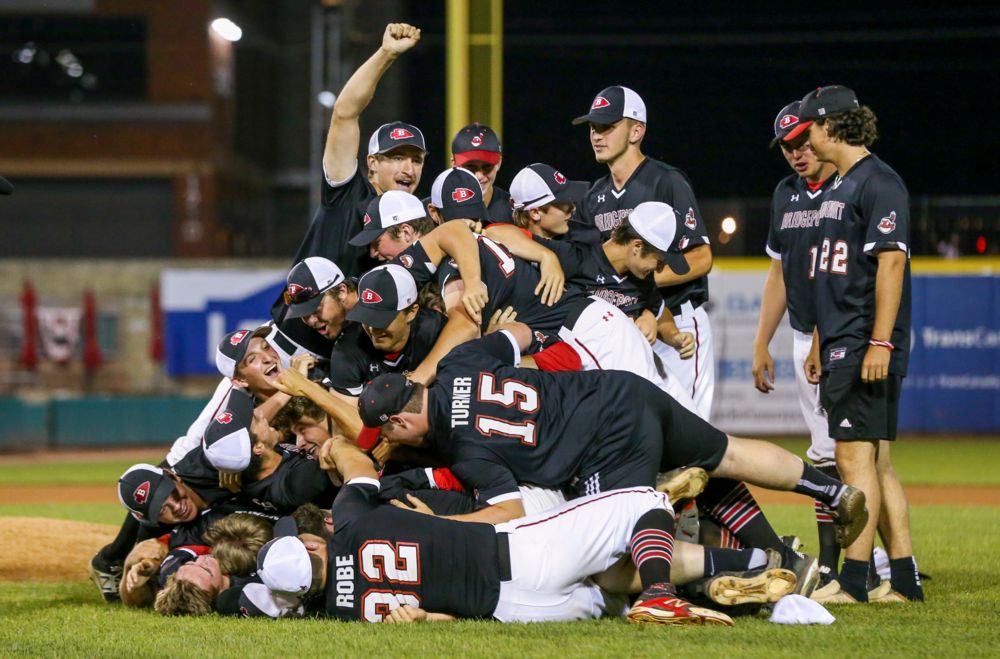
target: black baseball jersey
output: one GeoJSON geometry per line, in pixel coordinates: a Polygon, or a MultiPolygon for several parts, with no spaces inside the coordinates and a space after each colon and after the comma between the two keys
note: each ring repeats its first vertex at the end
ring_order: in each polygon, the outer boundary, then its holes
{"type": "Polygon", "coordinates": [[[634,318],[647,309],[658,318],[663,309],[663,299],[652,276],[640,279],[628,271],[619,275],[607,257],[601,244],[583,244],[572,240],[550,240],[535,236],[534,240],[553,251],[558,258],[568,284],[581,288],[589,295],[595,296],[621,309],[623,313],[634,318]]]}
{"type": "Polygon", "coordinates": [[[447,321],[445,316],[435,311],[420,308],[410,327],[410,336],[402,351],[395,353],[385,353],[375,348],[368,335],[360,325],[355,325],[345,331],[343,339],[339,341],[331,356],[329,384],[341,394],[357,397],[366,383],[382,373],[399,373],[412,370],[424,360],[436,341],[447,321]]]}
{"type": "MultiPolygon", "coordinates": [[[[684,252],[700,245],[710,243],[704,223],[691,185],[687,177],[681,170],[660,161],[647,157],[636,169],[621,190],[616,189],[610,173],[595,182],[587,193],[581,215],[601,231],[602,240],[607,240],[613,231],[631,212],[640,202],[659,201],[669,204],[678,215],[681,221],[675,244],[670,247],[671,251],[684,252]]],[[[666,305],[676,316],[682,303],[690,301],[696,306],[708,301],[708,285],[706,275],[685,283],[659,289],[666,305]]]]}
{"type": "Polygon", "coordinates": [[[254,482],[243,483],[237,499],[246,503],[250,507],[278,514],[290,514],[302,504],[313,503],[323,508],[331,504],[337,492],[337,488],[332,483],[326,473],[320,466],[316,457],[290,444],[279,444],[274,449],[281,457],[280,463],[272,474],[254,482]]]}
{"type": "Polygon", "coordinates": [[[449,520],[398,509],[380,502],[378,481],[358,477],[345,485],[333,504],[332,513],[335,533],[328,543],[327,581],[325,595],[325,614],[338,619],[380,622],[390,609],[390,603],[420,607],[428,611],[468,618],[487,618],[492,616],[499,600],[500,579],[496,533],[492,525],[449,520]]]}
{"type": "MultiPolygon", "coordinates": [[[[482,329],[485,330],[493,313],[510,305],[517,311],[517,321],[527,325],[536,332],[546,337],[555,337],[567,316],[585,296],[580,289],[568,285],[563,295],[552,307],[544,305],[534,291],[540,280],[540,273],[533,264],[511,254],[506,247],[484,236],[478,236],[481,278],[489,293],[489,299],[482,313],[482,329]]],[[[438,271],[438,279],[442,293],[449,280],[460,277],[457,265],[453,260],[447,260],[438,271]]],[[[547,341],[536,336],[536,343],[543,344],[547,341]]]]}
{"type": "Polygon", "coordinates": [[[489,216],[489,221],[482,223],[485,225],[495,223],[513,224],[511,198],[509,192],[494,185],[492,198],[487,207],[487,212],[489,216]]]}
{"type": "Polygon", "coordinates": [[[854,366],[860,363],[869,345],[875,316],[875,289],[878,264],[877,255],[880,251],[900,249],[907,255],[900,303],[890,341],[896,346],[890,356],[889,373],[905,376],[908,362],[911,316],[911,297],[909,251],[909,195],[904,183],[896,172],[873,154],[856,163],[843,177],[835,176],[819,207],[819,240],[814,259],[814,281],[817,324],[821,339],[821,354],[824,369],[854,366]]]}
{"type": "Polygon", "coordinates": [[[510,336],[502,331],[458,346],[440,362],[435,382],[429,389],[427,442],[442,455],[457,478],[482,501],[492,504],[519,497],[519,482],[560,489],[571,484],[575,478],[615,463],[623,453],[631,453],[638,441],[635,429],[641,414],[645,392],[636,384],[647,382],[634,374],[616,371],[596,371],[551,373],[513,367],[518,354],[510,336]]]}
{"type": "Polygon", "coordinates": [[[320,256],[335,262],[347,277],[359,276],[374,265],[365,247],[350,246],[348,241],[362,230],[364,216],[369,202],[378,195],[362,170],[360,161],[354,175],[342,184],[332,187],[324,174],[322,185],[321,203],[305,236],[297,251],[293,265],[311,256],[320,256]]]}
{"type": "Polygon", "coordinates": [[[172,549],[184,546],[204,544],[203,534],[218,521],[228,515],[237,513],[252,515],[266,520],[272,524],[279,518],[277,514],[262,512],[259,508],[248,506],[244,503],[240,502],[233,496],[226,500],[218,503],[214,506],[203,511],[191,522],[170,527],[168,545],[172,549]]]}
{"type": "Polygon", "coordinates": [[[800,175],[792,174],[781,181],[773,193],[771,207],[771,220],[767,237],[766,252],[770,257],[781,261],[790,325],[797,331],[811,333],[815,325],[815,314],[813,301],[811,251],[818,243],[819,220],[818,214],[823,194],[832,182],[832,178],[813,188],[800,175]]]}

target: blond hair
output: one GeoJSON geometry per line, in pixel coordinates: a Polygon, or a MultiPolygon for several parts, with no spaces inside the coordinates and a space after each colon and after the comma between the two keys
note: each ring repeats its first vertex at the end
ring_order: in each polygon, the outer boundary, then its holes
{"type": "Polygon", "coordinates": [[[203,589],[189,581],[176,579],[177,574],[172,574],[168,578],[164,587],[157,593],[154,605],[154,610],[164,616],[175,616],[180,615],[203,616],[212,613],[215,596],[210,592],[203,589]]]}
{"type": "Polygon", "coordinates": [[[218,561],[223,574],[248,575],[256,568],[257,553],[273,536],[273,528],[269,522],[255,515],[236,513],[227,516],[219,520],[203,534],[204,541],[212,547],[212,556],[218,561]]]}

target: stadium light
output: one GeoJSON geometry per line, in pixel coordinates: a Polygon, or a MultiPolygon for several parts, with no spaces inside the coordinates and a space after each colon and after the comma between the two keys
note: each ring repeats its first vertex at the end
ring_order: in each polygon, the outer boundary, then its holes
{"type": "Polygon", "coordinates": [[[217,18],[211,22],[210,26],[213,31],[226,41],[233,42],[239,41],[242,36],[242,29],[236,24],[228,18],[217,18]]]}
{"type": "Polygon", "coordinates": [[[733,217],[729,216],[723,219],[721,224],[721,228],[724,233],[730,235],[735,233],[737,229],[737,225],[736,221],[733,217]]]}

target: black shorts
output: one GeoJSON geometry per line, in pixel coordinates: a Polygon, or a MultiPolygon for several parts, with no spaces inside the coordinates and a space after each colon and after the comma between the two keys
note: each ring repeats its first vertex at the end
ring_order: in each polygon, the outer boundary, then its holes
{"type": "Polygon", "coordinates": [[[822,374],[820,385],[820,402],[827,415],[829,436],[839,441],[870,440],[895,440],[896,436],[902,376],[891,374],[885,380],[875,383],[865,383],[860,380],[860,365],[831,369],[822,374]]]}

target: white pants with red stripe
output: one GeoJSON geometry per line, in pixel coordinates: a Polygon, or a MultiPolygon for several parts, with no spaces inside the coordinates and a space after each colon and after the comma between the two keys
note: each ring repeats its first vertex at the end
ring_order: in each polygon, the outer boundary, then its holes
{"type": "Polygon", "coordinates": [[[610,597],[588,578],[611,567],[630,551],[629,546],[636,523],[648,511],[660,509],[673,513],[668,497],[650,488],[629,488],[578,498],[550,511],[497,525],[497,531],[509,533],[511,580],[501,582],[499,602],[493,617],[504,622],[535,622],[580,620],[622,614],[627,604],[624,598],[610,597]]]}
{"type": "Polygon", "coordinates": [[[670,395],[692,412],[697,413],[694,402],[684,389],[681,380],[671,375],[670,370],[664,362],[664,375],[657,369],[651,346],[633,321],[617,307],[597,297],[590,296],[591,303],[583,310],[570,328],[563,326],[559,332],[559,337],[576,351],[581,359],[583,370],[618,370],[632,372],[648,380],[670,395]]]}
{"type": "Polygon", "coordinates": [[[653,349],[663,362],[668,371],[676,377],[685,393],[692,399],[695,407],[693,411],[706,421],[710,421],[715,383],[715,364],[711,325],[703,307],[694,308],[689,302],[682,305],[682,314],[673,316],[679,331],[692,333],[695,338],[696,349],[694,356],[689,359],[681,359],[677,350],[658,340],[654,344],[653,349]]]}
{"type": "Polygon", "coordinates": [[[835,460],[835,440],[830,438],[827,417],[821,406],[819,398],[819,386],[809,383],[805,376],[804,365],[812,345],[812,334],[794,330],[793,347],[793,359],[795,367],[795,375],[800,406],[805,421],[810,431],[811,443],[806,455],[815,462],[827,462],[835,460]]]}

